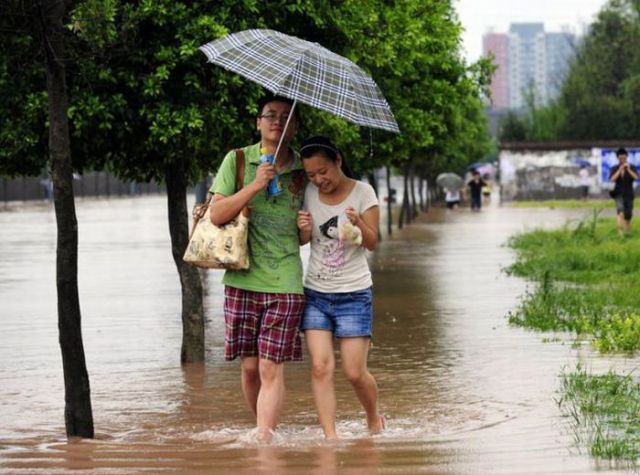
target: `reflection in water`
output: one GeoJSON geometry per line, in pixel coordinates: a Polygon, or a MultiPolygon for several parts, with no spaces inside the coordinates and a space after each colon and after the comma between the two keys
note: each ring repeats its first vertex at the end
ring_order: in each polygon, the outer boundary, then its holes
{"type": "Polygon", "coordinates": [[[336,372],[340,442],[326,443],[318,426],[311,392],[308,362],[287,365],[287,402],[280,429],[272,446],[257,445],[253,431],[255,424],[241,397],[238,364],[222,362],[223,337],[221,271],[202,272],[205,291],[207,358],[205,365],[179,366],[181,336],[179,284],[170,253],[164,198],[146,197],[136,199],[79,201],[80,264],[79,273],[85,346],[92,387],[97,439],[67,442],[64,438],[62,377],[57,337],[54,278],[55,224],[51,208],[30,205],[0,214],[0,324],[3,328],[0,349],[0,472],[52,474],[81,471],[119,475],[133,473],[300,474],[457,473],[586,473],[607,470],[576,451],[554,402],[558,372],[578,359],[602,366],[612,363],[584,349],[577,352],[568,345],[543,343],[539,334],[508,327],[503,316],[517,304],[526,284],[499,271],[513,259],[509,250],[502,246],[510,235],[536,222],[560,225],[568,215],[560,211],[489,208],[480,213],[431,211],[411,226],[383,241],[371,260],[374,277],[375,329],[369,365],[379,384],[381,408],[388,418],[388,431],[368,437],[362,410],[348,382],[336,372]]]}

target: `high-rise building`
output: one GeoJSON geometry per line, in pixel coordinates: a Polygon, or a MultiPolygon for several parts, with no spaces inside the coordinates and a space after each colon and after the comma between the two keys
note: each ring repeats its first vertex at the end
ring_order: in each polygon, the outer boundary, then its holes
{"type": "Polygon", "coordinates": [[[497,110],[509,108],[508,68],[509,50],[509,39],[507,35],[503,33],[488,33],[483,38],[483,55],[487,56],[492,55],[497,68],[492,79],[491,86],[491,108],[497,110]]]}
{"type": "Polygon", "coordinates": [[[546,47],[544,27],[544,23],[520,23],[511,25],[509,32],[509,91],[510,99],[509,104],[511,109],[519,109],[525,107],[529,96],[533,94],[536,104],[544,104],[546,100],[546,47]]]}
{"type": "Polygon", "coordinates": [[[483,51],[485,55],[492,54],[498,68],[491,83],[492,99],[491,108],[495,110],[506,109],[523,109],[531,99],[539,107],[558,97],[567,72],[571,58],[575,54],[576,44],[575,35],[569,32],[555,33],[545,33],[544,23],[515,23],[510,25],[509,34],[487,33],[483,39],[483,51]]]}

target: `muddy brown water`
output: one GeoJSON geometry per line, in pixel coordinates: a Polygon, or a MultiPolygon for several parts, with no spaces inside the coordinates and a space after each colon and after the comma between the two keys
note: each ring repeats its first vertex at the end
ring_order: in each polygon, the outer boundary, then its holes
{"type": "Polygon", "coordinates": [[[14,205],[0,213],[0,473],[15,474],[101,473],[117,475],[138,473],[217,474],[528,474],[617,472],[606,463],[595,461],[580,451],[556,403],[561,368],[583,364],[605,367],[616,362],[596,355],[588,348],[574,349],[569,342],[544,343],[544,335],[509,327],[504,316],[518,304],[527,284],[500,271],[514,259],[511,251],[503,245],[511,234],[538,225],[555,226],[586,212],[515,209],[493,205],[476,214],[434,209],[389,239],[385,238],[370,260],[374,275],[375,309],[374,342],[369,364],[380,386],[380,403],[389,423],[385,433],[368,438],[361,409],[344,377],[337,375],[340,443],[326,444],[316,423],[307,362],[287,365],[287,402],[275,443],[264,447],[254,443],[253,422],[242,402],[237,364],[222,362],[222,290],[219,270],[206,273],[207,356],[205,365],[182,368],[179,363],[181,337],[179,284],[169,250],[165,198],[145,197],[133,199],[79,200],[79,282],[86,358],[90,375],[96,439],[68,442],[64,437],[62,368],[57,336],[55,281],[55,218],[49,204],[14,205]]]}

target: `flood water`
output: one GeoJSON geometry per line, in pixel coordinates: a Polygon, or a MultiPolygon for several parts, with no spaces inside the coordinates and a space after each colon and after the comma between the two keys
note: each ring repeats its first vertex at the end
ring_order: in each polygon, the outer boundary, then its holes
{"type": "Polygon", "coordinates": [[[170,253],[165,197],[144,198],[79,201],[79,280],[85,350],[91,383],[96,439],[70,443],[65,439],[63,378],[57,334],[55,279],[56,220],[49,204],[29,204],[0,211],[0,473],[15,474],[100,473],[117,475],[138,473],[217,474],[487,474],[618,473],[605,462],[596,462],[576,448],[573,435],[557,406],[560,371],[578,363],[604,367],[617,361],[597,356],[589,348],[573,349],[570,341],[546,343],[543,335],[508,326],[505,315],[516,306],[527,284],[500,271],[513,260],[513,253],[504,244],[511,234],[537,225],[556,226],[581,212],[504,208],[494,205],[477,214],[434,209],[381,243],[370,259],[374,274],[375,320],[370,366],[380,387],[380,403],[389,423],[383,435],[367,437],[361,408],[344,377],[337,375],[340,444],[326,444],[317,425],[311,393],[308,362],[287,365],[287,406],[274,444],[262,447],[254,442],[253,422],[241,399],[238,363],[223,363],[222,287],[220,270],[206,272],[207,364],[183,368],[179,362],[181,335],[179,282],[170,253]]]}

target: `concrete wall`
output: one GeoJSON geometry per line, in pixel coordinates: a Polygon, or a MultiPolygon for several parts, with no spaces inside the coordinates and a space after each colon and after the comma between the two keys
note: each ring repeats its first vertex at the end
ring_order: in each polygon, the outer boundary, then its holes
{"type": "Polygon", "coordinates": [[[581,194],[579,175],[580,168],[580,161],[584,160],[590,164],[589,170],[591,178],[590,195],[596,197],[606,195],[607,188],[603,186],[599,176],[599,165],[600,157],[594,154],[594,149],[587,148],[565,150],[501,150],[499,154],[501,195],[503,200],[559,199],[579,198],[581,194]]]}
{"type": "MultiPolygon", "coordinates": [[[[76,197],[89,196],[115,196],[158,193],[164,192],[164,186],[155,182],[147,183],[139,183],[123,181],[105,172],[92,172],[81,175],[74,175],[74,193],[76,197]]],[[[14,201],[47,200],[52,198],[51,179],[47,176],[40,177],[25,177],[10,179],[0,177],[0,201],[5,202],[14,201]]]]}

